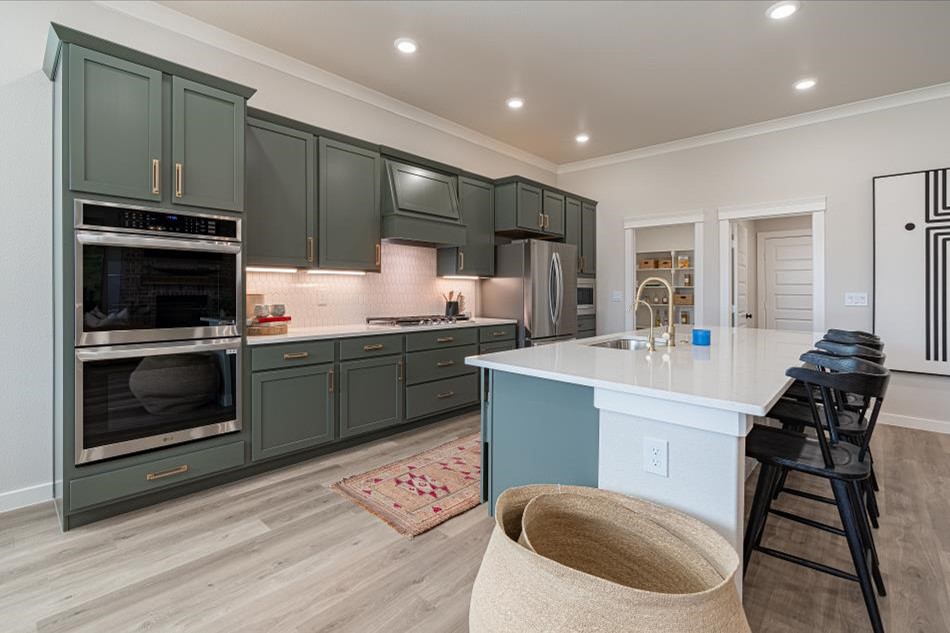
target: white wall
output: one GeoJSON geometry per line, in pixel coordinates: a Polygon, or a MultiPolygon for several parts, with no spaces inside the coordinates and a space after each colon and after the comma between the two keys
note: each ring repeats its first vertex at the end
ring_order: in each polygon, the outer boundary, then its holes
{"type": "MultiPolygon", "coordinates": [[[[624,305],[610,301],[611,292],[623,289],[623,218],[667,212],[673,214],[704,208],[706,245],[704,268],[706,321],[713,324],[719,315],[719,257],[715,208],[827,195],[826,232],[826,326],[870,330],[872,323],[871,307],[844,307],[845,291],[872,292],[872,178],[878,175],[948,166],[947,132],[950,119],[950,99],[945,98],[625,162],[559,175],[558,185],[599,201],[597,220],[598,322],[604,333],[622,330],[624,323],[624,305]]],[[[950,379],[901,374],[894,377],[885,409],[891,416],[941,421],[950,431],[950,379]]]]}
{"type": "MultiPolygon", "coordinates": [[[[4,352],[4,362],[0,364],[0,511],[48,498],[51,475],[52,380],[51,263],[51,85],[40,70],[50,21],[55,21],[258,89],[250,105],[375,142],[413,152],[490,177],[519,174],[550,184],[556,180],[554,173],[260,63],[132,17],[94,2],[0,3],[0,24],[4,25],[0,46],[0,201],[0,216],[4,221],[0,236],[0,292],[5,304],[5,327],[0,329],[0,347],[4,352]]],[[[145,5],[142,10],[163,11],[161,7],[145,5]]],[[[314,37],[319,36],[319,25],[314,25],[314,37]]]]}

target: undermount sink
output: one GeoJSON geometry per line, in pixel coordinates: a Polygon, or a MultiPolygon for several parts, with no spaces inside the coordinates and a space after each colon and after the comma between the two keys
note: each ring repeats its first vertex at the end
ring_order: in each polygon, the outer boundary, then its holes
{"type": "MultiPolygon", "coordinates": [[[[596,343],[591,343],[589,346],[615,349],[630,350],[648,349],[648,337],[620,337],[596,343]]],[[[656,337],[655,342],[657,347],[668,345],[668,339],[661,337],[656,337]]]]}

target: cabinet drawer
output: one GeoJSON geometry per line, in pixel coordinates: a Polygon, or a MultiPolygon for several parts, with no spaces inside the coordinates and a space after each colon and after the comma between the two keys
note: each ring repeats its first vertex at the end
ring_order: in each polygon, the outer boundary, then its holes
{"type": "Polygon", "coordinates": [[[577,317],[577,330],[592,330],[596,329],[596,315],[583,315],[577,317]]]}
{"type": "Polygon", "coordinates": [[[465,365],[464,359],[468,356],[472,356],[478,354],[478,346],[474,345],[435,350],[408,353],[406,359],[406,381],[408,385],[476,372],[477,368],[465,365]]]}
{"type": "Polygon", "coordinates": [[[457,328],[453,329],[442,329],[435,331],[430,331],[406,334],[406,351],[409,352],[473,344],[477,343],[478,337],[477,328],[457,328]]]}
{"type": "Polygon", "coordinates": [[[403,352],[403,335],[399,334],[385,335],[341,339],[340,346],[340,356],[341,360],[357,359],[399,353],[403,352]]]}
{"type": "Polygon", "coordinates": [[[330,362],[334,361],[333,341],[304,341],[297,343],[290,343],[255,346],[251,348],[251,363],[252,371],[256,371],[330,362]]]}
{"type": "Polygon", "coordinates": [[[516,341],[512,340],[500,341],[488,343],[482,343],[479,347],[479,354],[486,354],[496,352],[512,350],[516,349],[516,341]]]}
{"type": "Polygon", "coordinates": [[[411,420],[421,418],[441,412],[468,405],[477,403],[479,399],[478,374],[470,374],[406,387],[406,419],[411,420]]]}
{"type": "Polygon", "coordinates": [[[70,481],[70,510],[76,510],[81,508],[115,500],[131,495],[144,493],[244,465],[244,442],[239,441],[182,455],[166,458],[70,481]]]}
{"type": "Polygon", "coordinates": [[[596,330],[579,330],[576,336],[577,339],[582,339],[594,337],[596,336],[596,330]]]}
{"type": "Polygon", "coordinates": [[[516,335],[516,323],[480,328],[479,337],[480,342],[484,343],[514,339],[516,335]]]}

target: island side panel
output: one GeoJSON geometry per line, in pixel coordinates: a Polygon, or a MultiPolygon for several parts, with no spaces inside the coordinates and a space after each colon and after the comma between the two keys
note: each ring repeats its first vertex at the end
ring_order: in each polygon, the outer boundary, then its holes
{"type": "Polygon", "coordinates": [[[488,467],[488,485],[490,492],[489,511],[492,515],[498,495],[509,487],[539,483],[556,483],[596,487],[598,482],[599,438],[599,414],[593,403],[593,388],[498,371],[491,371],[489,377],[488,418],[482,421],[488,428],[488,440],[483,436],[483,448],[487,453],[484,462],[488,467]]]}

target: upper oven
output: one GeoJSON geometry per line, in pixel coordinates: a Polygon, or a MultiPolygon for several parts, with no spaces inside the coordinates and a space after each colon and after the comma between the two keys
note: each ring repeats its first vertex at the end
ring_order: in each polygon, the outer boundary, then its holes
{"type": "Polygon", "coordinates": [[[595,289],[595,280],[591,278],[579,278],[577,280],[577,314],[584,315],[595,314],[595,304],[596,300],[595,289]]]}
{"type": "Polygon", "coordinates": [[[82,346],[241,336],[239,309],[242,291],[240,219],[192,212],[183,213],[89,201],[78,200],[75,209],[75,345],[82,346]]]}

